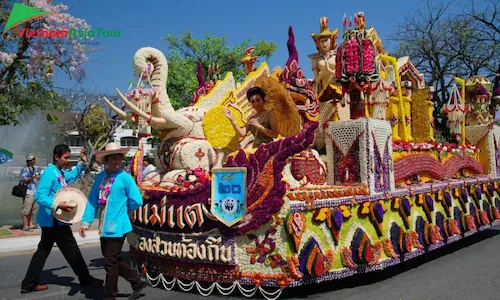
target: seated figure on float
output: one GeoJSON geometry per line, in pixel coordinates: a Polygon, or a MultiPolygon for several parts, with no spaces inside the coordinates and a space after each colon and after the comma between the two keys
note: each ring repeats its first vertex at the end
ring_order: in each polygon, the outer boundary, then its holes
{"type": "Polygon", "coordinates": [[[248,121],[242,128],[237,124],[232,114],[228,109],[224,109],[224,114],[230,121],[233,127],[240,137],[245,137],[249,131],[255,136],[252,148],[256,148],[262,144],[273,141],[273,139],[278,137],[276,120],[273,110],[265,110],[266,100],[266,95],[262,89],[258,87],[253,87],[247,91],[247,98],[251,104],[254,111],[250,116],[248,121]]]}
{"type": "MultiPolygon", "coordinates": [[[[293,72],[297,76],[303,76],[302,70],[298,69],[295,45],[289,42],[289,50],[292,54],[293,59],[288,62],[283,72],[258,77],[254,82],[254,86],[247,91],[247,100],[251,103],[252,109],[247,121],[241,126],[237,123],[233,114],[227,107],[222,110],[231,124],[236,136],[243,139],[241,143],[250,135],[254,137],[253,144],[250,149],[241,148],[247,153],[254,153],[259,146],[275,140],[297,135],[302,128],[299,110],[304,110],[310,104],[307,95],[304,91],[312,92],[312,88],[301,92],[292,90],[283,78],[289,78],[293,72]]],[[[286,177],[291,186],[296,187],[305,184],[311,184],[320,185],[326,183],[326,164],[321,160],[317,151],[313,149],[308,149],[293,156],[285,167],[286,177]]],[[[242,62],[246,73],[253,70],[250,74],[255,71],[252,58],[245,50],[245,56],[242,62]]],[[[298,77],[303,81],[305,77],[298,77]]]]}

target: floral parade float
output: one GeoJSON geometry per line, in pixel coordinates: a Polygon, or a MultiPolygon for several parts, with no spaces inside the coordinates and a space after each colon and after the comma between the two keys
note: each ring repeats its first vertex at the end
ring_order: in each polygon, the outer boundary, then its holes
{"type": "MultiPolygon", "coordinates": [[[[151,285],[169,289],[196,290],[205,297],[215,291],[225,295],[238,291],[249,298],[258,291],[267,299],[277,299],[284,289],[331,280],[385,268],[426,253],[500,223],[500,187],[499,182],[500,134],[491,123],[466,126],[462,117],[465,137],[453,144],[438,143],[432,131],[432,91],[408,58],[395,59],[385,52],[373,28],[366,28],[364,14],[357,13],[355,29],[345,29],[344,40],[337,48],[336,73],[343,99],[353,113],[348,119],[319,121],[321,112],[315,82],[308,81],[300,67],[293,31],[289,28],[287,45],[289,56],[284,68],[271,71],[265,63],[253,68],[252,49],[246,51],[242,63],[248,71],[246,79],[238,85],[230,72],[208,89],[200,74],[200,85],[189,106],[174,111],[165,88],[168,66],[165,56],[155,48],[141,48],[135,54],[134,65],[139,74],[143,73],[150,87],[142,89],[146,97],[118,94],[133,113],[127,113],[107,102],[121,117],[136,121],[140,118],[160,133],[162,141],[158,147],[157,160],[160,171],[141,176],[142,149],[134,156],[131,169],[144,196],[144,205],[132,213],[133,231],[128,236],[131,260],[151,285]],[[223,108],[229,109],[241,127],[252,112],[245,92],[255,85],[266,90],[266,104],[277,116],[279,137],[252,149],[252,136],[241,139],[223,114],[223,108]],[[318,127],[323,132],[326,155],[321,156],[312,147],[318,127]],[[385,98],[387,108],[384,114],[369,107],[370,97],[385,98]]],[[[465,93],[465,80],[458,80],[465,93]]]]}

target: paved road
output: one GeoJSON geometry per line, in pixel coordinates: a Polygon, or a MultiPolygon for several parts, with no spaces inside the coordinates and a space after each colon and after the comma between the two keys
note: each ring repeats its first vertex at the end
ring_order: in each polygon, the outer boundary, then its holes
{"type": "MultiPolygon", "coordinates": [[[[460,300],[464,299],[496,300],[500,299],[500,227],[482,232],[469,238],[392,268],[385,271],[362,275],[330,283],[292,290],[282,295],[284,298],[293,299],[307,298],[312,299],[372,300],[447,299],[460,300]]],[[[54,249],[48,259],[42,276],[50,286],[48,291],[23,295],[19,293],[21,281],[27,268],[33,252],[0,255],[0,299],[101,299],[102,290],[91,291],[84,294],[79,292],[77,279],[58,250],[54,249]]],[[[142,299],[156,299],[199,300],[207,298],[195,294],[173,291],[169,292],[156,288],[148,287],[142,299]]],[[[81,246],[92,275],[104,279],[105,274],[99,247],[95,246],[81,246]]],[[[120,299],[125,299],[131,292],[131,287],[120,277],[119,288],[120,299]]],[[[228,297],[214,296],[209,299],[229,299],[228,297]]],[[[128,250],[128,245],[123,248],[128,250]]]]}

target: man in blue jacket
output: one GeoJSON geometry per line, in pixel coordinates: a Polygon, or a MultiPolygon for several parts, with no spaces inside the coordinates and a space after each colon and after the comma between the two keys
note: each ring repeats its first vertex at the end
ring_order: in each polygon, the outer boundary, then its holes
{"type": "Polygon", "coordinates": [[[80,154],[81,159],[76,168],[69,172],[64,170],[69,162],[70,156],[70,148],[66,145],[58,145],[54,148],[53,155],[53,163],[48,166],[41,176],[35,195],[35,202],[39,204],[39,211],[37,217],[37,222],[42,229],[41,240],[31,262],[25,277],[22,283],[21,293],[27,293],[35,291],[40,291],[48,289],[47,284],[39,284],[40,274],[55,242],[75,273],[79,278],[80,284],[84,287],[97,287],[102,286],[103,281],[95,278],[90,275],[86,264],[74,237],[71,228],[69,224],[62,223],[53,217],[52,213],[59,209],[70,212],[73,207],[64,202],[58,204],[54,202],[53,196],[64,186],[72,183],[78,180],[84,169],[86,162],[86,151],[82,150],[80,154]]]}
{"type": "Polygon", "coordinates": [[[130,148],[122,148],[116,143],[108,143],[104,150],[95,152],[96,160],[106,166],[105,170],[96,175],[94,183],[89,195],[88,202],[84,213],[80,230],[80,234],[84,239],[86,229],[88,229],[98,210],[99,224],[99,231],[101,238],[101,248],[105,263],[106,277],[104,299],[115,299],[117,291],[118,277],[121,276],[131,283],[133,292],[128,299],[138,299],[142,290],[147,286],[147,282],[142,281],[138,273],[134,271],[120,255],[126,236],[132,229],[129,213],[140,207],[143,203],[141,194],[132,176],[121,169],[124,155],[129,152],[130,148]]]}

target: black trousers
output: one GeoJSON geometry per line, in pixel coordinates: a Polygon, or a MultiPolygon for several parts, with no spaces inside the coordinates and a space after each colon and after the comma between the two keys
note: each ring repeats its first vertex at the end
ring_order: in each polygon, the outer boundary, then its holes
{"type": "Polygon", "coordinates": [[[79,278],[80,284],[85,285],[90,283],[93,278],[89,273],[87,266],[84,260],[74,237],[70,226],[66,225],[60,225],[55,218],[53,227],[42,227],[41,240],[35,253],[32,258],[30,265],[22,284],[22,289],[33,289],[39,284],[40,274],[55,242],[74,272],[79,278]]]}
{"type": "Polygon", "coordinates": [[[115,299],[118,288],[118,280],[120,276],[127,280],[131,284],[133,288],[141,282],[141,278],[137,272],[135,272],[121,256],[120,253],[126,237],[116,238],[111,238],[101,237],[101,248],[104,259],[106,275],[104,299],[115,299]]]}

